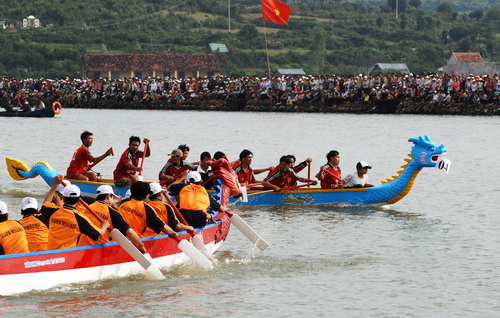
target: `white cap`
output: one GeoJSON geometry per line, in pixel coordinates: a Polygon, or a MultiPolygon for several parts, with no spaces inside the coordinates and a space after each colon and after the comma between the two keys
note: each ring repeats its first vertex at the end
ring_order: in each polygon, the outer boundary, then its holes
{"type": "Polygon", "coordinates": [[[7,206],[5,202],[1,201],[0,202],[0,215],[3,214],[7,214],[8,212],[7,206]]]}
{"type": "Polygon", "coordinates": [[[109,185],[101,185],[103,186],[99,186],[96,190],[96,194],[98,195],[105,194],[113,194],[114,196],[114,192],[111,186],[109,185]]]}
{"type": "Polygon", "coordinates": [[[80,195],[80,190],[78,186],[72,184],[70,185],[66,185],[68,186],[64,187],[62,195],[64,196],[62,197],[79,197],[80,195]]]}
{"type": "Polygon", "coordinates": [[[31,208],[36,209],[38,208],[37,204],[37,200],[34,198],[30,197],[26,197],[22,200],[21,205],[21,210],[25,210],[31,208]]]}
{"type": "Polygon", "coordinates": [[[356,168],[357,169],[371,169],[372,167],[368,165],[365,161],[361,161],[357,163],[356,168]]]}
{"type": "Polygon", "coordinates": [[[164,190],[159,183],[154,182],[149,184],[150,188],[150,194],[154,195],[159,193],[164,190]]]}
{"type": "Polygon", "coordinates": [[[56,191],[62,194],[63,192],[63,190],[66,186],[71,185],[71,182],[65,180],[64,182],[65,184],[63,185],[62,183],[57,186],[56,191]]]}
{"type": "Polygon", "coordinates": [[[200,173],[196,171],[192,171],[188,173],[186,180],[189,182],[195,182],[193,183],[200,182],[202,179],[200,173]]]}
{"type": "Polygon", "coordinates": [[[129,189],[126,191],[125,198],[130,198],[131,196],[131,190],[129,189]]]}

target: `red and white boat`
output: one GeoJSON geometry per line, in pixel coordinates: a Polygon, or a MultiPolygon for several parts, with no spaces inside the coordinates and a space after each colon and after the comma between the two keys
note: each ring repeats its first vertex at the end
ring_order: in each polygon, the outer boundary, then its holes
{"type": "MultiPolygon", "coordinates": [[[[65,284],[92,281],[113,277],[121,277],[133,274],[146,273],[143,267],[135,260],[119,245],[115,242],[63,249],[0,256],[0,295],[3,296],[26,292],[33,290],[42,290],[65,284]]],[[[191,258],[179,249],[178,241],[165,235],[160,235],[141,239],[152,258],[152,262],[161,269],[166,270],[175,265],[192,263],[191,258]]],[[[217,250],[228,235],[231,222],[227,214],[219,213],[214,218],[216,223],[208,225],[201,230],[197,229],[196,235],[201,235],[207,250],[212,253],[217,250]]],[[[178,239],[191,240],[191,235],[182,231],[178,239]]]]}

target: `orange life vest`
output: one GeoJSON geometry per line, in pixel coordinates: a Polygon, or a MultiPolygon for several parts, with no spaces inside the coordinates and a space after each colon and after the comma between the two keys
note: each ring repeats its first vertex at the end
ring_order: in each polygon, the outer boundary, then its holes
{"type": "Polygon", "coordinates": [[[196,210],[205,212],[207,214],[207,218],[210,218],[210,214],[207,213],[207,210],[210,205],[210,200],[208,194],[206,190],[203,186],[191,183],[182,188],[179,194],[180,198],[180,209],[191,210],[196,210]]]}
{"type": "MultiPolygon", "coordinates": [[[[112,223],[109,211],[108,205],[101,202],[97,201],[88,206],[100,217],[104,220],[107,220],[112,227],[112,223]]],[[[109,231],[107,231],[96,241],[95,241],[84,235],[80,239],[78,246],[83,246],[110,242],[109,231]]],[[[101,222],[91,213],[85,209],[85,212],[79,212],[88,218],[92,223],[98,227],[100,227],[101,222]]]]}
{"type": "Polygon", "coordinates": [[[5,255],[10,254],[25,253],[29,252],[28,244],[24,228],[17,221],[13,220],[7,220],[0,223],[0,245],[2,248],[5,255]]]}
{"type": "MultiPolygon", "coordinates": [[[[159,200],[158,201],[154,200],[156,201],[149,201],[147,204],[153,208],[156,214],[164,223],[168,225],[169,223],[167,207],[166,207],[165,203],[159,200]]],[[[159,234],[155,232],[155,231],[148,227],[144,233],[144,236],[154,236],[159,234]]]]}
{"type": "Polygon", "coordinates": [[[139,201],[134,199],[129,200],[121,204],[118,211],[124,219],[137,234],[141,237],[146,237],[147,223],[146,210],[145,205],[147,204],[143,201],[139,201]]]}
{"type": "Polygon", "coordinates": [[[48,242],[48,227],[38,218],[34,215],[30,215],[19,220],[19,222],[25,230],[28,243],[29,250],[30,252],[43,251],[47,250],[48,242]]]}

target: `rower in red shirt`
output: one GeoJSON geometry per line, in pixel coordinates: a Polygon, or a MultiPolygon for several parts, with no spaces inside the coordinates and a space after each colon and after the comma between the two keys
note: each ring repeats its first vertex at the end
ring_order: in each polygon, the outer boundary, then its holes
{"type": "Polygon", "coordinates": [[[279,169],[276,172],[265,178],[262,184],[264,188],[273,189],[276,191],[280,191],[280,189],[288,187],[298,180],[298,181],[315,185],[317,184],[317,181],[310,179],[299,177],[293,170],[290,166],[291,161],[289,156],[282,156],[280,159],[279,169]]]}
{"type": "MultiPolygon", "coordinates": [[[[144,152],[139,150],[140,142],[140,138],[137,136],[131,136],[129,139],[129,147],[123,152],[117,165],[113,173],[114,177],[114,184],[120,187],[124,187],[129,186],[139,180],[139,176],[135,173],[144,170],[139,164],[139,158],[142,158],[144,152]]],[[[145,152],[145,157],[149,157],[151,153],[149,143],[149,139],[144,138],[143,142],[144,141],[147,145],[145,152]]]]}
{"type": "Polygon", "coordinates": [[[320,171],[316,174],[316,178],[321,181],[321,188],[326,189],[343,189],[343,181],[341,175],[341,170],[339,166],[340,160],[340,156],[338,151],[332,150],[326,155],[328,161],[326,164],[320,167],[320,171]]]}
{"type": "Polygon", "coordinates": [[[179,149],[174,149],[169,156],[172,156],[163,167],[159,173],[159,178],[161,186],[167,187],[175,181],[180,182],[184,181],[189,171],[195,171],[197,168],[197,166],[187,162],[183,160],[183,152],[179,149]]]}
{"type": "Polygon", "coordinates": [[[75,152],[70,163],[66,173],[66,178],[73,179],[89,181],[97,181],[97,176],[95,172],[90,171],[90,165],[94,166],[108,156],[113,154],[112,148],[108,149],[104,154],[98,157],[93,157],[90,153],[89,148],[93,143],[93,133],[86,131],[81,134],[80,138],[82,142],[82,146],[79,147],[75,152]]]}
{"type": "Polygon", "coordinates": [[[255,174],[259,174],[266,171],[271,171],[274,167],[271,166],[267,168],[261,169],[252,169],[250,165],[251,165],[253,157],[253,153],[248,149],[244,149],[239,156],[239,160],[231,164],[238,178],[240,185],[245,185],[255,183],[261,181],[256,181],[255,174]]]}

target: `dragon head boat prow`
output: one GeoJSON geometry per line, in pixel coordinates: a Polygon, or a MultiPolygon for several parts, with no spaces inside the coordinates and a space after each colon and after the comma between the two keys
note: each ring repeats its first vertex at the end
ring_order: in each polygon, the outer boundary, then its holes
{"type": "Polygon", "coordinates": [[[415,163],[419,166],[424,167],[434,167],[447,155],[447,151],[444,145],[436,146],[435,142],[432,142],[428,135],[411,138],[407,141],[415,143],[411,150],[411,154],[415,163]]]}
{"type": "Polygon", "coordinates": [[[13,179],[18,180],[24,180],[29,178],[33,178],[39,175],[42,177],[47,184],[52,185],[54,177],[61,173],[53,169],[48,163],[40,161],[35,164],[30,168],[27,164],[20,160],[13,158],[6,158],[6,163],[9,174],[13,179]]]}

